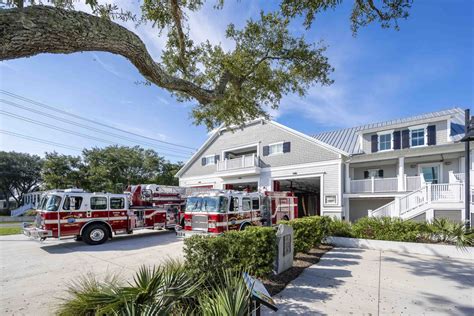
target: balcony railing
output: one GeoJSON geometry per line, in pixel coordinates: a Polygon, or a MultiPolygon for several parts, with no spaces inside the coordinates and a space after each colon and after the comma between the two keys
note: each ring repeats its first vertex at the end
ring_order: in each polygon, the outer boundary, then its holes
{"type": "Polygon", "coordinates": [[[350,180],[350,193],[378,193],[399,192],[412,191],[417,190],[422,186],[422,181],[420,176],[403,176],[400,182],[398,177],[384,178],[375,178],[356,180],[350,180]]]}
{"type": "Polygon", "coordinates": [[[225,159],[222,161],[218,161],[217,164],[217,171],[226,171],[242,169],[244,168],[259,167],[259,157],[255,154],[251,154],[253,155],[246,155],[236,158],[229,159],[225,159]]]}

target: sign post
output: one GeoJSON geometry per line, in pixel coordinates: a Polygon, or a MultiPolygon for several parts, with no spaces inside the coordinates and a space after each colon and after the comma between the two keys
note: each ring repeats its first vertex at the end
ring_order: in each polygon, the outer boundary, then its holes
{"type": "Polygon", "coordinates": [[[250,291],[252,299],[255,301],[256,311],[256,316],[260,316],[260,310],[262,304],[276,312],[278,309],[276,306],[276,304],[268,292],[263,284],[258,279],[254,278],[245,272],[243,272],[243,278],[248,290],[250,291]]]}

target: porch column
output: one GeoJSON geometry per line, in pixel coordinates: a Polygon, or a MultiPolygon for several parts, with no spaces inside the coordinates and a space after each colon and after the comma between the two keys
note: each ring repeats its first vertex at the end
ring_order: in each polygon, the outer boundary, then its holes
{"type": "Polygon", "coordinates": [[[350,180],[351,182],[350,173],[350,165],[349,163],[345,163],[345,191],[346,193],[350,193],[350,180]]]}
{"type": "Polygon", "coordinates": [[[398,174],[397,179],[398,177],[398,191],[400,192],[405,191],[405,173],[404,169],[405,159],[404,157],[399,157],[398,162],[398,174]]]}

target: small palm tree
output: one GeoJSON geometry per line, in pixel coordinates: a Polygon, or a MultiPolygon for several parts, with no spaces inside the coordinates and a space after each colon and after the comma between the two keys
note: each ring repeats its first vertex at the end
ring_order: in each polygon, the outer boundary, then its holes
{"type": "Polygon", "coordinates": [[[199,304],[199,314],[207,316],[241,316],[250,315],[251,297],[241,273],[223,271],[220,277],[218,277],[219,281],[210,289],[200,296],[198,300],[199,304]]]}
{"type": "Polygon", "coordinates": [[[102,283],[90,275],[71,285],[68,290],[70,297],[61,304],[58,314],[63,315],[164,315],[172,314],[174,310],[182,310],[183,306],[192,306],[199,289],[203,283],[202,279],[196,279],[191,277],[182,263],[175,260],[170,260],[158,267],[141,267],[132,281],[124,285],[115,277],[108,277],[102,283]]]}

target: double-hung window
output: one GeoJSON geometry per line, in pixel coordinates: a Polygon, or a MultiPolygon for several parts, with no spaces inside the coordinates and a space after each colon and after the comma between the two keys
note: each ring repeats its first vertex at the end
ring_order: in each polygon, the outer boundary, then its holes
{"type": "Polygon", "coordinates": [[[379,137],[379,151],[390,150],[392,149],[392,133],[387,133],[385,134],[380,134],[379,137]]]}
{"type": "Polygon", "coordinates": [[[416,129],[412,129],[411,132],[411,147],[421,146],[425,145],[425,129],[423,128],[420,128],[416,129]]]}
{"type": "Polygon", "coordinates": [[[214,165],[216,162],[215,155],[211,155],[213,156],[206,156],[205,159],[205,165],[214,165]]]}
{"type": "Polygon", "coordinates": [[[283,152],[283,142],[279,142],[281,143],[270,144],[269,147],[269,155],[282,154],[283,152]]]}

